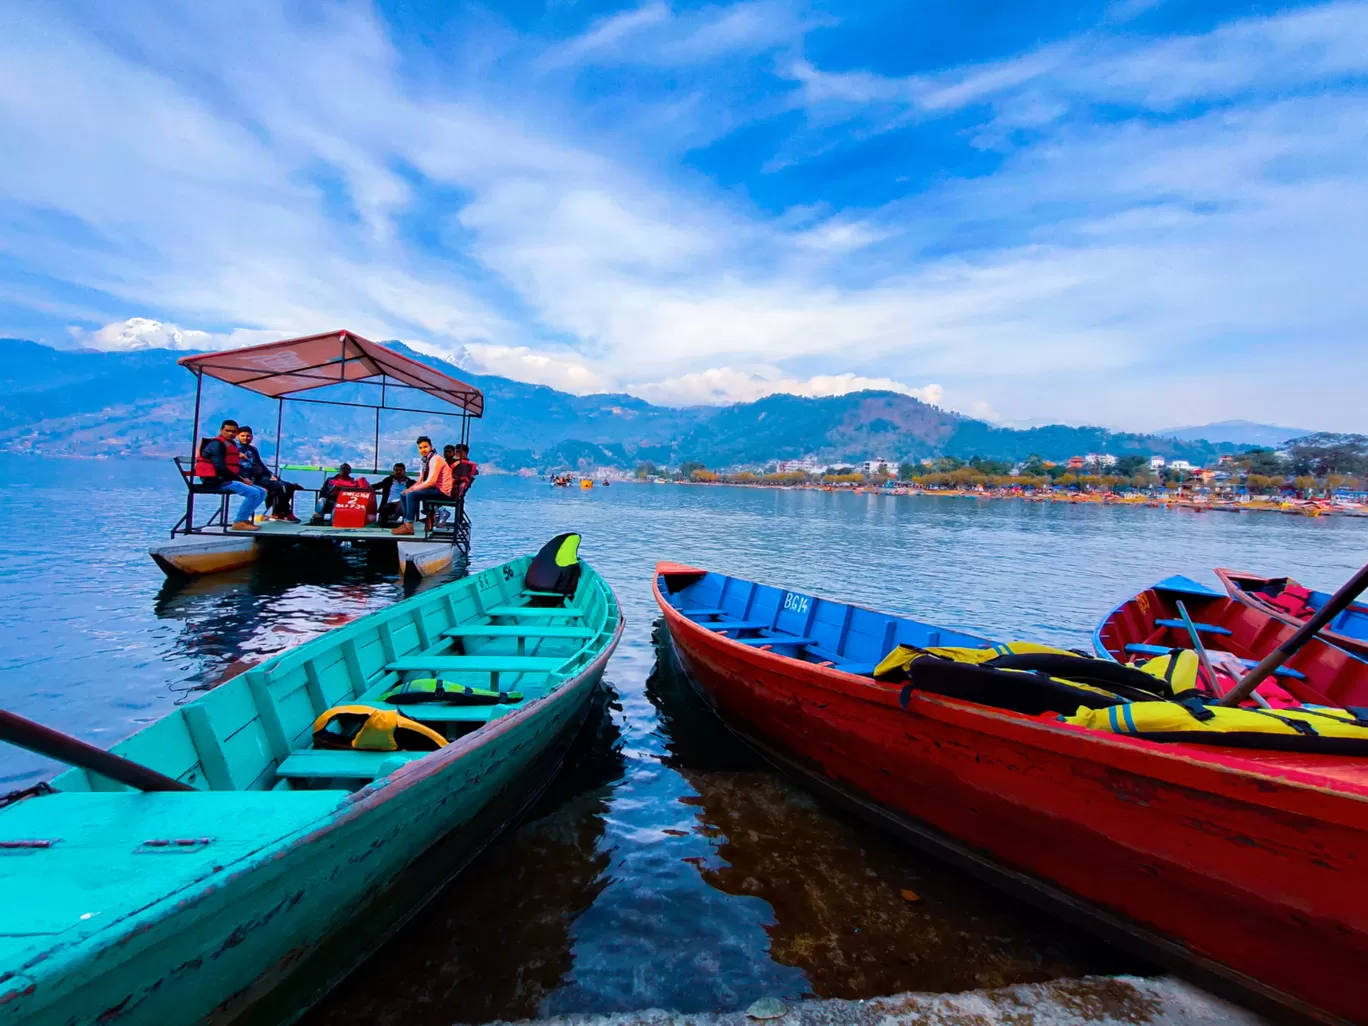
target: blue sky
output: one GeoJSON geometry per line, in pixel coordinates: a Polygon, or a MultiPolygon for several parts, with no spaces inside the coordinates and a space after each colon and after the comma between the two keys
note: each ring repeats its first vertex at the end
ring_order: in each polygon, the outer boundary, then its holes
{"type": "Polygon", "coordinates": [[[778,390],[817,394],[887,386],[1002,423],[1086,422],[1141,429],[1238,417],[1317,428],[1367,430],[1368,296],[1362,272],[1368,205],[1368,3],[1280,4],[1116,0],[1104,3],[816,3],[518,2],[487,6],[410,0],[364,3],[34,2],[8,5],[0,53],[0,334],[95,348],[223,346],[345,327],[376,339],[398,338],[480,369],[577,391],[622,390],[667,403],[736,401],[778,390]]]}

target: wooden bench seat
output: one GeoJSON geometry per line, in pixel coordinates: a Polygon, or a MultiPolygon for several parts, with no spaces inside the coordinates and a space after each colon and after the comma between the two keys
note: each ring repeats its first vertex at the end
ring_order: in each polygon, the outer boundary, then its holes
{"type": "MultiPolygon", "coordinates": [[[[1140,643],[1130,643],[1125,646],[1125,651],[1130,653],[1157,656],[1167,655],[1172,651],[1172,647],[1140,643]]],[[[1305,680],[1305,675],[1299,671],[1283,666],[1276,669],[1275,674],[1295,679],[1305,680]]],[[[1258,664],[1253,660],[1240,658],[1240,662],[1246,667],[1251,668],[1258,664]]],[[[1208,650],[1210,654],[1216,654],[1213,650],[1208,650]]]]}
{"type": "Polygon", "coordinates": [[[307,749],[293,752],[276,768],[277,776],[290,779],[329,779],[372,780],[381,775],[381,770],[387,773],[398,766],[434,753],[428,752],[383,752],[318,749],[307,749]]]}
{"type": "Polygon", "coordinates": [[[512,637],[522,637],[544,639],[590,640],[596,633],[592,628],[568,625],[471,624],[458,626],[442,631],[442,637],[487,637],[491,638],[512,637]]]}
{"type": "Polygon", "coordinates": [[[487,616],[496,617],[523,617],[527,618],[556,617],[568,617],[574,619],[583,618],[583,612],[576,608],[568,606],[558,607],[543,607],[502,605],[493,607],[485,611],[487,616]]]}
{"type": "MultiPolygon", "coordinates": [[[[1230,629],[1219,626],[1200,623],[1192,624],[1198,632],[1222,635],[1230,635],[1233,633],[1230,629]]],[[[1158,626],[1186,630],[1187,626],[1182,619],[1157,619],[1153,622],[1158,626]]]]}
{"type": "Polygon", "coordinates": [[[398,658],[386,665],[385,670],[392,672],[425,672],[462,671],[498,673],[503,672],[551,672],[572,658],[573,652],[562,656],[549,657],[504,655],[495,656],[473,655],[421,655],[398,658]]]}
{"type": "Polygon", "coordinates": [[[726,611],[721,608],[680,608],[679,612],[686,617],[705,616],[716,616],[723,615],[726,611]]]}
{"type": "Polygon", "coordinates": [[[715,631],[744,630],[762,630],[767,628],[771,625],[766,621],[713,621],[700,624],[710,630],[715,631]]]}
{"type": "Polygon", "coordinates": [[[778,634],[771,634],[754,637],[731,639],[746,645],[796,646],[804,647],[810,644],[816,639],[778,634]]]}

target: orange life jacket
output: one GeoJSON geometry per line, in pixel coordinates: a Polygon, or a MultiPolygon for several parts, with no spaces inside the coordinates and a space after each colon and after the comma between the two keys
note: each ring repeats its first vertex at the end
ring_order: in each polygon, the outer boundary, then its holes
{"type": "Polygon", "coordinates": [[[194,474],[204,480],[218,478],[218,473],[212,462],[203,455],[204,447],[211,441],[215,440],[223,442],[225,450],[224,462],[228,470],[234,475],[240,474],[241,462],[239,450],[234,442],[224,440],[220,437],[216,439],[202,439],[195,463],[194,474]]]}

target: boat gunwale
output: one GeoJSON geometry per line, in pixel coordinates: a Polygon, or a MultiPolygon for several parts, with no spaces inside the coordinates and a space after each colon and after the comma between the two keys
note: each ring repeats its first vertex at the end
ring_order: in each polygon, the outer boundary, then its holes
{"type": "MultiPolygon", "coordinates": [[[[1265,599],[1258,592],[1250,592],[1240,586],[1239,581],[1266,582],[1280,579],[1218,567],[1213,571],[1224,587],[1228,598],[1296,629],[1305,625],[1307,621],[1298,619],[1265,599]]],[[[1341,648],[1356,658],[1368,660],[1368,638],[1361,638],[1328,629],[1328,625],[1317,634],[1321,640],[1341,648]]],[[[1356,611],[1361,614],[1368,614],[1368,605],[1357,601],[1351,603],[1345,611],[1356,611]]]]}
{"type": "MultiPolygon", "coordinates": [[[[1169,784],[1231,796],[1224,785],[1255,780],[1275,785],[1274,789],[1262,788],[1238,798],[1292,814],[1311,814],[1359,829],[1366,824],[1344,814],[1343,800],[1362,803],[1368,816],[1368,785],[1293,766],[1283,766],[1271,773],[1266,764],[1241,757],[1233,749],[1121,736],[914,689],[905,710],[900,700],[901,686],[896,689],[869,678],[756,649],[714,632],[686,617],[660,594],[659,581],[664,571],[658,571],[652,584],[656,599],[670,625],[687,627],[686,634],[759,666],[782,665],[800,670],[808,684],[914,714],[913,704],[946,712],[932,717],[952,722],[959,716],[965,720],[957,725],[1129,772],[1155,777],[1169,784]],[[1303,802],[1312,794],[1336,811],[1309,813],[1303,802]],[[1194,771],[1212,777],[1213,786],[1205,787],[1194,777],[1194,771]],[[1042,742],[1045,736],[1058,743],[1042,742]]],[[[700,568],[661,563],[670,568],[669,573],[693,572],[708,573],[700,568]]]]}
{"type": "MultiPolygon", "coordinates": [[[[131,912],[78,937],[66,937],[69,929],[50,935],[51,943],[22,950],[23,960],[8,968],[0,967],[0,984],[18,977],[26,977],[29,969],[42,965],[44,976],[68,971],[108,950],[127,944],[144,931],[167,917],[168,911],[181,912],[211,898],[299,848],[323,841],[332,833],[449,768],[528,719],[545,712],[555,701],[577,694],[586,680],[602,674],[625,630],[625,619],[613,589],[601,575],[585,564],[601,584],[609,604],[608,611],[617,613],[617,626],[599,653],[589,662],[545,694],[532,699],[506,715],[487,722],[426,757],[409,762],[341,799],[332,809],[317,818],[271,840],[215,871],[190,881],[131,912]]],[[[335,629],[341,631],[424,596],[416,595],[335,629]]],[[[278,655],[285,656],[332,635],[333,630],[278,655]]],[[[27,988],[12,995],[16,999],[29,992],[27,988]]],[[[518,562],[523,556],[490,569],[518,562]]]]}

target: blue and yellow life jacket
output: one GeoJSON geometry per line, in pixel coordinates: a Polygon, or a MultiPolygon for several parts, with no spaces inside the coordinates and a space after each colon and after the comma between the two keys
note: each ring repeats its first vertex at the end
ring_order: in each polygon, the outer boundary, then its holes
{"type": "Polygon", "coordinates": [[[1060,719],[1075,725],[1162,742],[1191,742],[1222,746],[1245,747],[1343,755],[1368,755],[1368,709],[1326,707],[1309,705],[1288,709],[1249,709],[1205,705],[1196,697],[1185,700],[1132,703],[1104,709],[1079,708],[1074,715],[1060,719]]]}

